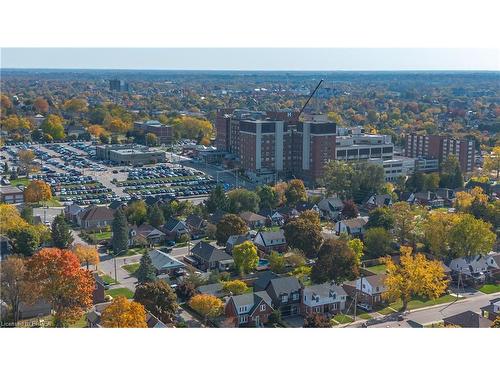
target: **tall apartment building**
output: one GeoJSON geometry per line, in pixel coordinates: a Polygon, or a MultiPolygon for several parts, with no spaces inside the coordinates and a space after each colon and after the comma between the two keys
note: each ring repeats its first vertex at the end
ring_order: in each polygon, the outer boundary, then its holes
{"type": "Polygon", "coordinates": [[[111,91],[126,92],[130,91],[129,90],[129,85],[126,81],[117,79],[113,79],[109,80],[109,87],[111,91]]]}
{"type": "Polygon", "coordinates": [[[407,134],[406,139],[405,156],[415,158],[437,159],[440,164],[447,159],[449,155],[453,155],[457,156],[462,171],[467,172],[473,172],[475,161],[475,140],[457,139],[441,135],[429,135],[407,134]]]}
{"type": "Polygon", "coordinates": [[[173,141],[173,128],[171,125],[167,125],[163,124],[158,121],[154,120],[150,120],[143,122],[134,122],[134,130],[137,131],[143,132],[144,134],[151,133],[155,134],[158,138],[161,144],[171,144],[173,141]]]}

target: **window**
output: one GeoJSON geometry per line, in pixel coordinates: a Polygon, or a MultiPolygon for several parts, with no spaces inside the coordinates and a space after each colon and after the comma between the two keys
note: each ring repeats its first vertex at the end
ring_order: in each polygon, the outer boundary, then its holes
{"type": "Polygon", "coordinates": [[[283,295],[281,299],[283,303],[289,302],[288,301],[288,295],[283,295]]]}
{"type": "Polygon", "coordinates": [[[240,323],[244,323],[248,322],[248,316],[246,315],[242,315],[244,316],[240,316],[239,319],[239,323],[242,324],[240,323]]]}
{"type": "Polygon", "coordinates": [[[292,296],[293,300],[298,300],[299,298],[299,294],[298,293],[294,293],[292,296]]]}
{"type": "Polygon", "coordinates": [[[260,306],[260,310],[261,312],[266,311],[266,306],[267,305],[263,304],[260,306]]]}

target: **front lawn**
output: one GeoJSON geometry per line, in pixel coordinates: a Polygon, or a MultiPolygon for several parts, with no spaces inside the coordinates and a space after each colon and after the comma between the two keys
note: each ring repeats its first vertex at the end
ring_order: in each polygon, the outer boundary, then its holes
{"type": "MultiPolygon", "coordinates": [[[[407,309],[412,310],[435,305],[447,303],[451,303],[457,299],[457,297],[448,294],[433,300],[420,297],[416,297],[408,302],[407,309]]],[[[383,315],[387,315],[395,312],[399,312],[402,307],[402,300],[397,301],[392,303],[389,306],[377,311],[379,313],[383,315]]]]}
{"type": "Polygon", "coordinates": [[[370,267],[366,267],[365,269],[372,272],[376,274],[384,274],[386,271],[386,266],[385,264],[381,264],[379,265],[372,266],[370,267]]]}
{"type": "Polygon", "coordinates": [[[100,274],[101,279],[108,285],[111,285],[116,284],[116,280],[112,277],[106,274],[100,274]]]}
{"type": "Polygon", "coordinates": [[[20,178],[16,179],[10,180],[11,185],[13,186],[22,185],[26,186],[29,185],[30,181],[29,178],[20,178]]]}
{"type": "Polygon", "coordinates": [[[362,313],[358,315],[357,314],[357,318],[368,320],[373,318],[372,317],[370,314],[366,313],[362,313]]]}
{"type": "Polygon", "coordinates": [[[89,236],[93,237],[93,238],[98,241],[103,240],[108,240],[112,238],[112,233],[113,232],[110,231],[106,232],[94,233],[89,236]]]}
{"type": "Polygon", "coordinates": [[[353,318],[347,315],[343,314],[336,314],[332,319],[338,323],[341,324],[345,324],[350,323],[354,321],[353,318]]]}
{"type": "Polygon", "coordinates": [[[122,266],[123,270],[124,269],[131,274],[135,274],[135,273],[138,269],[140,265],[140,263],[133,263],[131,264],[130,264],[122,266]]]}
{"type": "Polygon", "coordinates": [[[484,293],[489,294],[500,292],[500,284],[494,285],[496,284],[485,284],[478,290],[484,293]]]}
{"type": "Polygon", "coordinates": [[[130,289],[126,288],[117,288],[113,289],[110,289],[106,291],[106,295],[110,295],[111,297],[115,298],[119,296],[123,296],[129,299],[133,298],[134,294],[130,289]]]}

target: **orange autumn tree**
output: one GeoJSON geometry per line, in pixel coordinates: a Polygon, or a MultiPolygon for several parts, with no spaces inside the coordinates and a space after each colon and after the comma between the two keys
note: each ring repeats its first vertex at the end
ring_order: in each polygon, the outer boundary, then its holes
{"type": "Polygon", "coordinates": [[[147,328],[146,317],[146,312],[143,305],[134,301],[130,301],[123,296],[117,296],[112,303],[103,310],[101,317],[101,326],[109,328],[147,328]]]}
{"type": "Polygon", "coordinates": [[[54,319],[54,325],[57,327],[64,327],[78,320],[86,310],[92,306],[92,300],[95,283],[90,271],[85,270],[80,267],[80,262],[78,258],[72,251],[55,248],[45,248],[29,258],[26,265],[27,269],[27,279],[31,284],[36,296],[45,299],[51,304],[52,308],[55,312],[54,319]]]}
{"type": "Polygon", "coordinates": [[[206,319],[210,318],[214,318],[222,314],[223,308],[223,302],[218,298],[214,296],[206,294],[199,294],[192,297],[189,301],[189,306],[200,314],[206,319]]]}
{"type": "Polygon", "coordinates": [[[99,263],[99,255],[95,246],[87,245],[79,243],[80,244],[76,244],[73,250],[76,256],[77,256],[81,263],[85,263],[87,270],[89,269],[89,264],[96,265],[99,263]]]}
{"type": "Polygon", "coordinates": [[[39,180],[32,180],[26,188],[24,192],[24,198],[26,202],[36,202],[49,200],[52,198],[52,194],[51,189],[49,185],[43,181],[39,180]]]}
{"type": "Polygon", "coordinates": [[[384,260],[387,274],[385,281],[386,292],[384,294],[384,298],[390,301],[394,301],[398,299],[402,299],[402,311],[406,311],[408,303],[413,297],[418,296],[432,299],[436,299],[446,292],[449,281],[446,278],[443,267],[439,261],[427,260],[423,254],[412,255],[412,247],[402,246],[400,250],[401,254],[399,264],[394,263],[391,257],[387,256],[384,260]]]}

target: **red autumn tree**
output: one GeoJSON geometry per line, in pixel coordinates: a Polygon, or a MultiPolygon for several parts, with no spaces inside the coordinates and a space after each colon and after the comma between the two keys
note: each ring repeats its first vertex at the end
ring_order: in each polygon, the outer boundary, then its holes
{"type": "Polygon", "coordinates": [[[38,298],[42,298],[50,302],[55,313],[54,322],[55,327],[63,327],[76,321],[81,317],[84,312],[92,306],[92,297],[95,284],[91,272],[80,268],[80,262],[77,256],[73,252],[56,248],[46,248],[33,255],[27,262],[27,277],[32,286],[35,291],[34,295],[38,298]]]}

